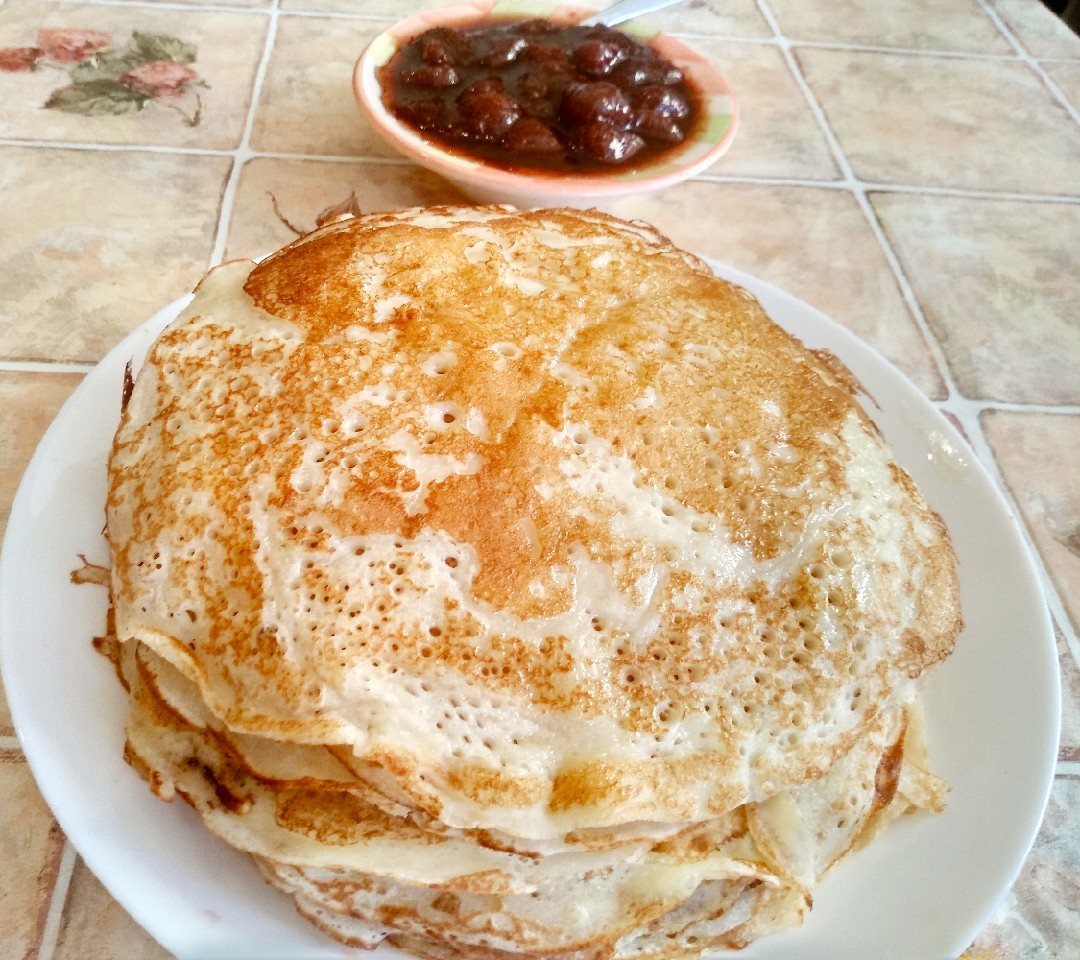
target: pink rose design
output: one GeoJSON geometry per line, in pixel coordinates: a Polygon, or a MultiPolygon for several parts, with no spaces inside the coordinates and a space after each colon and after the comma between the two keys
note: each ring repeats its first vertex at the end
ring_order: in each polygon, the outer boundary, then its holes
{"type": "Polygon", "coordinates": [[[178,98],[183,95],[184,86],[198,79],[198,74],[189,66],[171,61],[153,61],[135,67],[123,76],[120,81],[123,85],[136,92],[155,99],[178,98]]]}
{"type": "Polygon", "coordinates": [[[33,70],[40,59],[44,57],[45,51],[37,47],[13,47],[0,49],[0,70],[7,72],[20,72],[33,70]]]}
{"type": "Polygon", "coordinates": [[[96,52],[110,45],[111,41],[110,35],[102,32],[87,30],[41,29],[38,36],[38,44],[49,58],[59,63],[78,63],[89,58],[96,52]]]}

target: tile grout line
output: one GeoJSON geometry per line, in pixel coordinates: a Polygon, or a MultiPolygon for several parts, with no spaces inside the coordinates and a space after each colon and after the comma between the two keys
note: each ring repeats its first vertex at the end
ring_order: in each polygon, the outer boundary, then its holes
{"type": "MultiPolygon", "coordinates": [[[[926,51],[869,45],[793,41],[784,34],[765,0],[757,4],[775,36],[755,42],[778,46],[823,131],[831,151],[845,179],[841,181],[755,178],[701,178],[714,180],[777,183],[843,189],[853,194],[875,235],[932,352],[950,396],[935,404],[954,413],[981,441],[983,449],[976,452],[980,460],[997,468],[989,444],[982,435],[979,417],[983,410],[1016,408],[1024,412],[1072,413],[1070,408],[999,404],[973,404],[957,389],[935,335],[931,332],[916,298],[865,193],[878,190],[1071,203],[1080,202],[1080,198],[1035,196],[869,182],[857,179],[820,106],[791,51],[792,44],[825,49],[844,49],[891,53],[1020,60],[1037,69],[1052,84],[997,14],[981,0],[980,5],[1016,51],[1016,56],[975,54],[970,52],[926,51]]],[[[398,163],[395,157],[390,159],[261,153],[250,150],[250,135],[275,41],[281,0],[266,9],[254,9],[224,5],[147,4],[122,0],[88,0],[98,6],[229,10],[268,17],[267,38],[252,87],[251,100],[240,145],[234,150],[213,151],[177,148],[85,143],[83,149],[122,150],[223,155],[233,157],[233,166],[223,194],[211,259],[214,264],[222,258],[240,171],[245,161],[257,156],[280,156],[284,158],[398,163]]],[[[34,361],[0,361],[0,372],[88,372],[94,364],[62,364],[34,361]]],[[[392,20],[388,16],[346,15],[350,19],[392,20]]],[[[42,141],[37,145],[64,147],[78,146],[70,143],[42,141]]],[[[318,12],[300,11],[297,15],[318,16],[318,12]]],[[[1064,631],[1071,625],[1066,616],[1061,624],[1064,631]]],[[[1068,630],[1073,647],[1075,643],[1072,629],[1068,630]]],[[[1006,490],[995,470],[999,487],[1006,490]]]]}
{"type": "Polygon", "coordinates": [[[96,365],[96,362],[28,360],[0,360],[0,373],[44,373],[67,374],[86,374],[92,371],[96,365]]]}
{"type": "MultiPolygon", "coordinates": [[[[239,6],[226,3],[193,3],[173,2],[148,3],[143,0],[82,0],[88,5],[123,8],[141,8],[155,11],[164,9],[179,12],[226,12],[257,15],[278,14],[299,19],[312,18],[366,20],[393,24],[398,18],[394,15],[364,12],[354,13],[338,10],[281,10],[277,3],[261,7],[239,6]]],[[[871,43],[828,41],[794,38],[786,38],[788,42],[819,49],[844,50],[916,56],[994,60],[1032,60],[1019,42],[1013,42],[1011,31],[1001,23],[997,14],[986,6],[984,0],[977,0],[1010,42],[1015,52],[1011,54],[986,53],[974,50],[950,49],[933,49],[893,46],[871,43]]],[[[761,45],[776,45],[783,32],[777,30],[777,35],[772,37],[753,37],[672,30],[670,35],[682,38],[726,42],[740,42],[761,45]]],[[[1060,55],[1041,59],[1064,62],[1080,61],[1080,48],[1074,57],[1060,55]]]]}
{"type": "MultiPolygon", "coordinates": [[[[1023,59],[1023,55],[1018,52],[1007,54],[997,54],[966,50],[920,48],[868,43],[820,41],[795,37],[786,37],[787,42],[804,47],[823,50],[884,54],[944,59],[965,59],[993,61],[1014,61],[1023,59]]],[[[1080,60],[1080,46],[1076,57],[1080,60]]]]}
{"type": "MultiPolygon", "coordinates": [[[[943,348],[930,326],[898,258],[867,197],[868,185],[856,176],[822,108],[791,51],[791,42],[782,32],[777,21],[766,0],[757,0],[761,12],[778,37],[780,50],[822,130],[829,148],[841,170],[845,185],[854,195],[892,270],[901,291],[931,351],[947,391],[946,399],[932,402],[937,409],[950,411],[958,418],[968,433],[976,456],[983,465],[1010,506],[1027,547],[1034,560],[1048,610],[1060,609],[1060,598],[1020,512],[1004,482],[991,448],[983,435],[979,415],[985,408],[970,404],[958,387],[947,362],[943,348]]],[[[1076,644],[1069,644],[1075,660],[1077,656],[1076,644]]],[[[1067,631],[1067,622],[1058,624],[1061,630],[1067,631]]]]}
{"type": "MultiPolygon", "coordinates": [[[[1009,505],[1017,523],[1017,527],[1038,572],[1046,608],[1066,637],[1068,649],[1080,667],[1080,647],[1071,628],[1071,620],[1060,616],[1063,606],[1059,593],[1009,488],[1006,484],[989,443],[984,436],[979,415],[983,409],[969,403],[957,386],[945,359],[944,351],[929,325],[897,257],[866,195],[866,184],[857,178],[830,125],[822,107],[814,95],[791,50],[791,41],[784,36],[766,0],[757,0],[759,8],[778,38],[780,50],[825,136],[828,146],[841,170],[845,184],[855,196],[891,267],[902,292],[933,352],[948,392],[946,400],[934,402],[936,408],[953,412],[967,429],[974,452],[1009,505]]],[[[1060,762],[1055,768],[1055,774],[1061,769],[1060,762]]],[[[1005,38],[1012,44],[1011,35],[1005,38]]]]}
{"type": "Polygon", "coordinates": [[[194,12],[199,13],[216,12],[265,15],[271,11],[270,5],[258,6],[232,5],[228,3],[186,3],[175,0],[163,0],[159,3],[142,0],[82,0],[83,5],[116,8],[144,9],[148,11],[194,12]]]}
{"type": "Polygon", "coordinates": [[[243,170],[246,164],[254,155],[250,147],[250,139],[263,88],[276,43],[280,0],[274,0],[270,9],[264,48],[256,69],[251,91],[251,97],[240,142],[232,154],[232,165],[222,196],[214,238],[209,258],[209,266],[219,265],[223,259],[236,195],[243,170]]]}
{"type": "Polygon", "coordinates": [[[824,110],[805,77],[792,51],[792,44],[780,31],[779,24],[766,0],[757,0],[758,7],[780,40],[780,49],[787,66],[818,124],[845,183],[856,201],[888,264],[904,300],[929,348],[936,367],[949,396],[959,394],[940,343],[930,327],[907,276],[867,196],[865,184],[857,178],[843,149],[829,122],[824,110]]]}
{"type": "MultiPolygon", "coordinates": [[[[816,40],[786,36],[776,25],[777,34],[771,37],[755,37],[721,34],[708,34],[683,31],[672,31],[670,35],[693,41],[705,41],[727,43],[742,43],[760,46],[780,46],[784,43],[813,49],[844,52],[868,53],[937,59],[963,59],[996,62],[1014,62],[1032,59],[1019,45],[1013,44],[1015,52],[1006,54],[996,54],[970,50],[950,49],[936,49],[888,45],[883,44],[816,40]]],[[[1043,60],[1066,63],[1080,62],[1080,43],[1075,57],[1062,56],[1039,58],[1043,60]]]]}
{"type": "Polygon", "coordinates": [[[884,181],[846,180],[838,178],[830,179],[816,179],[792,177],[774,177],[727,174],[711,174],[707,172],[697,176],[695,180],[723,183],[742,183],[768,185],[814,187],[838,190],[853,190],[852,182],[857,182],[865,192],[888,192],[902,194],[917,194],[977,200],[1064,204],[1080,204],[1080,194],[1073,196],[1062,194],[1035,194],[1013,191],[994,191],[960,187],[946,187],[928,184],[906,184],[884,181]]]}
{"type": "Polygon", "coordinates": [[[991,400],[978,400],[962,397],[963,403],[971,408],[975,408],[977,414],[987,411],[997,411],[1013,413],[1030,414],[1065,415],[1073,416],[1080,415],[1080,405],[1068,404],[1025,403],[1019,402],[991,400]]]}
{"type": "Polygon", "coordinates": [[[1077,110],[1046,71],[1041,62],[1033,59],[1029,65],[1039,76],[1046,87],[1063,108],[1070,116],[1079,127],[1080,125],[1080,110],[1077,110]]]}
{"type": "MultiPolygon", "coordinates": [[[[967,415],[952,409],[965,423],[969,423],[969,441],[977,457],[987,471],[1015,518],[1018,530],[1039,576],[1044,601],[1052,620],[1065,638],[1066,647],[1073,659],[1075,667],[1080,671],[1080,642],[1060,592],[1051,575],[1049,567],[1037,545],[1032,531],[1025,519],[1011,487],[1006,481],[982,426],[981,413],[995,408],[983,407],[967,415]]],[[[953,407],[977,406],[973,401],[954,402],[953,407]]]]}
{"type": "Polygon", "coordinates": [[[160,154],[184,156],[212,156],[225,157],[232,156],[234,151],[230,149],[198,148],[175,145],[110,143],[98,141],[70,141],[27,138],[23,139],[7,137],[0,137],[0,146],[45,149],[69,150],[95,152],[160,154]]]}
{"type": "MultiPolygon", "coordinates": [[[[972,451],[991,479],[993,484],[1004,500],[1015,522],[1017,531],[1028,553],[1029,559],[1035,570],[1044,605],[1051,621],[1050,640],[1054,648],[1053,655],[1058,667],[1059,696],[1064,703],[1065,694],[1061,684],[1061,662],[1053,632],[1054,624],[1064,637],[1067,654],[1080,671],[1080,640],[1074,630],[1060,592],[1051,575],[1049,567],[1037,544],[1032,530],[1024,518],[1012,489],[1007,483],[982,427],[981,413],[994,408],[984,406],[976,412],[977,404],[961,398],[934,404],[938,409],[948,410],[958,417],[964,425],[972,451]],[[962,410],[966,407],[971,411],[970,415],[962,410]]],[[[1055,776],[1061,773],[1063,761],[1057,760],[1055,764],[1055,776]]]]}
{"type": "MultiPolygon", "coordinates": [[[[794,186],[853,191],[856,182],[866,193],[883,192],[942,196],[979,200],[1080,205],[1080,194],[1034,194],[1007,190],[998,191],[924,184],[908,184],[883,181],[846,180],[723,174],[711,174],[706,172],[695,177],[696,181],[718,183],[741,183],[780,186],[794,186]]],[[[73,150],[96,152],[124,152],[191,156],[239,157],[242,148],[208,149],[146,144],[113,144],[85,141],[67,141],[0,138],[0,146],[22,148],[73,150]]],[[[263,158],[305,162],[334,163],[352,163],[377,166],[410,166],[415,163],[405,157],[294,153],[283,151],[258,151],[248,147],[243,153],[243,159],[263,158]]]]}
{"type": "Polygon", "coordinates": [[[54,883],[45,923],[42,931],[37,953],[34,960],[52,960],[58,942],[64,911],[67,901],[77,855],[70,841],[65,839],[60,863],[54,883]]]}
{"type": "Polygon", "coordinates": [[[1080,125],[1080,111],[1073,105],[1047,73],[1037,57],[1032,55],[1008,25],[986,0],[977,0],[979,5],[1017,52],[1018,59],[1036,74],[1053,97],[1079,127],[1080,125]]]}

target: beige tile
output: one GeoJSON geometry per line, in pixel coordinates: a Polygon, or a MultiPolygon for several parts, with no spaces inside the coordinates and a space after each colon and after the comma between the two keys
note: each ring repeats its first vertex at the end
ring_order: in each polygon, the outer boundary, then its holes
{"type": "Polygon", "coordinates": [[[135,960],[168,960],[172,956],[137,925],[120,905],[109,894],[80,858],[76,862],[65,906],[53,960],[135,960]]]}
{"type": "Polygon", "coordinates": [[[827,15],[823,15],[822,5],[801,0],[768,0],[783,35],[794,40],[821,41],[914,49],[1006,54],[1014,50],[976,0],[955,0],[951,3],[935,5],[930,16],[925,0],[897,0],[885,4],[877,0],[833,0],[828,5],[827,15]]]}
{"type": "Polygon", "coordinates": [[[820,126],[815,119],[780,50],[772,45],[726,42],[696,38],[690,43],[720,69],[734,92],[740,111],[739,129],[729,151],[708,170],[709,174],[812,179],[837,179],[839,173],[820,126]]]}
{"type": "Polygon", "coordinates": [[[309,13],[322,13],[345,14],[394,21],[418,12],[449,5],[442,0],[411,0],[407,5],[394,0],[281,0],[280,8],[284,11],[293,11],[309,13]]]}
{"type": "MultiPolygon", "coordinates": [[[[663,31],[674,34],[710,36],[721,36],[731,38],[764,38],[773,36],[773,32],[753,0],[692,0],[667,10],[656,12],[641,19],[663,31]]],[[[609,4],[595,1],[592,6],[602,7],[609,4]]]]}
{"type": "Polygon", "coordinates": [[[1080,415],[1025,413],[987,410],[982,416],[983,427],[1010,490],[1071,619],[1074,630],[1080,629],[1080,415]]]}
{"type": "Polygon", "coordinates": [[[1080,39],[1056,16],[1044,4],[1031,0],[989,0],[989,6],[996,11],[1027,52],[1037,57],[1063,57],[1080,58],[1080,39]]]}
{"type": "Polygon", "coordinates": [[[2,685],[2,673],[0,673],[0,736],[14,736],[14,730],[9,707],[7,703],[2,685]]]}
{"type": "Polygon", "coordinates": [[[1080,114],[1080,61],[1045,61],[1041,65],[1051,79],[1057,86],[1073,108],[1080,114]]]}
{"type": "Polygon", "coordinates": [[[881,193],[870,198],[938,338],[962,393],[974,398],[1030,403],[1080,404],[1080,328],[1075,321],[1080,311],[1080,263],[1076,255],[1076,239],[1080,234],[1080,205],[1037,203],[881,193]]]}
{"type": "MultiPolygon", "coordinates": [[[[0,409],[6,414],[0,422],[0,542],[2,542],[14,497],[22,476],[38,442],[63,402],[81,379],[80,375],[18,374],[0,373],[0,409]]],[[[13,723],[2,685],[0,685],[0,736],[14,736],[13,723]]]]}
{"type": "Polygon", "coordinates": [[[697,182],[677,186],[657,195],[620,201],[611,212],[653,222],[679,245],[733,265],[774,284],[816,307],[878,349],[930,396],[941,397],[945,392],[932,356],[900,292],[882,250],[851,194],[841,190],[800,187],[697,182]]]}
{"type": "Polygon", "coordinates": [[[24,758],[19,751],[0,749],[0,904],[0,955],[6,960],[21,960],[35,958],[56,876],[64,839],[37,789],[24,758]]]}
{"type": "Polygon", "coordinates": [[[1055,623],[1055,632],[1061,672],[1062,690],[1062,713],[1060,733],[1059,760],[1080,762],[1080,664],[1070,648],[1059,626],[1055,623]]]}
{"type": "Polygon", "coordinates": [[[281,16],[251,135],[252,147],[260,151],[323,155],[397,157],[396,150],[384,144],[358,110],[351,86],[352,67],[360,53],[385,25],[364,19],[281,16]]]}
{"type": "MultiPolygon", "coordinates": [[[[228,0],[228,6],[234,8],[239,8],[257,10],[267,9],[273,6],[273,0],[228,0]]],[[[206,0],[141,0],[139,1],[151,6],[158,4],[172,4],[177,3],[187,5],[207,6],[206,0]]]]}
{"type": "Polygon", "coordinates": [[[190,288],[206,270],[223,188],[231,162],[227,157],[11,147],[0,147],[0,207],[4,212],[4,228],[0,233],[0,358],[95,361],[135,326],[190,288]]]}
{"type": "MultiPolygon", "coordinates": [[[[26,467],[40,439],[63,403],[82,379],[78,374],[0,373],[0,408],[5,414],[0,420],[0,542],[4,536],[13,498],[26,467]]],[[[0,686],[0,737],[14,734],[11,717],[3,691],[0,686]]]]}
{"type": "Polygon", "coordinates": [[[857,176],[866,181],[1031,193],[1080,195],[1080,178],[1066,176],[1065,171],[1080,167],[1080,129],[1032,70],[1021,62],[836,50],[797,47],[796,56],[857,176]]]}
{"type": "MultiPolygon", "coordinates": [[[[668,11],[660,11],[644,18],[648,23],[665,32],[714,36],[757,38],[771,36],[771,30],[753,0],[693,0],[668,11]]],[[[343,14],[395,20],[412,13],[447,6],[446,0],[415,0],[406,5],[390,0],[282,0],[281,10],[343,14]]],[[[584,3],[576,4],[583,7],[601,7],[608,4],[602,2],[584,3]]]]}
{"type": "Polygon", "coordinates": [[[246,163],[241,173],[227,241],[226,258],[258,257],[274,250],[296,238],[296,231],[306,232],[314,228],[317,216],[323,211],[345,201],[355,192],[362,212],[447,203],[467,203],[460,193],[439,177],[411,163],[346,163],[309,160],[285,160],[270,158],[257,158],[246,163]]]}
{"type": "MultiPolygon", "coordinates": [[[[162,96],[139,104],[127,101],[128,113],[75,113],[43,108],[55,91],[70,87],[72,66],[53,66],[22,73],[0,73],[0,136],[16,139],[87,141],[114,144],[146,144],[221,149],[232,148],[239,143],[248,111],[255,70],[263,49],[268,21],[265,15],[65,3],[40,3],[35,0],[8,0],[0,10],[0,46],[32,46],[41,27],[92,30],[110,35],[115,52],[126,51],[134,32],[166,36],[193,46],[196,59],[188,66],[196,75],[185,94],[177,99],[162,96]]],[[[94,98],[84,97],[80,102],[103,109],[102,104],[119,102],[105,94],[94,98]]]]}
{"type": "Polygon", "coordinates": [[[979,935],[966,959],[979,960],[1063,960],[1072,955],[1070,945],[1080,944],[1080,911],[1075,907],[1080,901],[1080,835],[1075,827],[1080,820],[1080,778],[1060,776],[1054,782],[1046,815],[1032,851],[1006,903],[1003,917],[990,925],[979,935]]]}
{"type": "Polygon", "coordinates": [[[81,374],[0,372],[0,410],[5,411],[0,423],[0,539],[4,534],[13,498],[24,471],[39,441],[66,399],[82,379],[81,374]]]}

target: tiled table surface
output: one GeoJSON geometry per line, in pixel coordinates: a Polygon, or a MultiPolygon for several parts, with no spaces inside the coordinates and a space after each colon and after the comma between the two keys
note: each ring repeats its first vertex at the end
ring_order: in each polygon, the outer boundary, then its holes
{"type": "MultiPolygon", "coordinates": [[[[709,55],[726,72],[743,108],[742,127],[730,153],[694,181],[652,197],[620,201],[613,212],[651,221],[684,246],[757,274],[820,308],[882,351],[959,424],[1022,518],[1045,575],[1061,660],[1065,705],[1059,762],[1044,826],[1016,887],[966,956],[999,960],[1080,957],[1080,41],[1034,0],[692,0],[652,19],[709,55]]],[[[35,71],[0,53],[0,170],[0,531],[18,481],[43,430],[82,377],[126,332],[187,290],[213,262],[267,252],[312,226],[318,213],[355,193],[364,211],[459,200],[453,189],[384,148],[353,109],[349,65],[370,36],[418,4],[385,0],[221,0],[217,3],[0,0],[0,49],[34,46],[42,29],[75,29],[96,41],[188,62],[183,70],[145,75],[141,96],[118,102],[91,85],[77,49],[53,42],[35,71]]],[[[166,956],[111,899],[66,842],[34,787],[6,706],[0,698],[0,960],[154,960],[166,956]]]]}

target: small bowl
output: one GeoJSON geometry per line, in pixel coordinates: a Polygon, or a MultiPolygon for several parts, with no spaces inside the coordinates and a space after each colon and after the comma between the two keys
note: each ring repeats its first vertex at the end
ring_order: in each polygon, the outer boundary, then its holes
{"type": "Polygon", "coordinates": [[[474,200],[486,203],[509,203],[522,208],[553,206],[595,207],[624,196],[659,190],[691,177],[711,164],[726,151],[735,135],[738,116],[736,100],[722,75],[705,59],[679,41],[632,21],[618,27],[650,45],[660,56],[676,64],[703,96],[705,115],[690,138],[651,164],[579,174],[538,171],[509,171],[442,147],[397,120],[384,106],[378,73],[400,48],[431,27],[463,25],[490,18],[545,18],[562,25],[575,24],[594,11],[577,7],[529,0],[472,0],[466,3],[425,12],[401,21],[374,39],[357,61],[353,76],[354,91],[359,107],[378,133],[401,153],[446,178],[474,200]]]}

